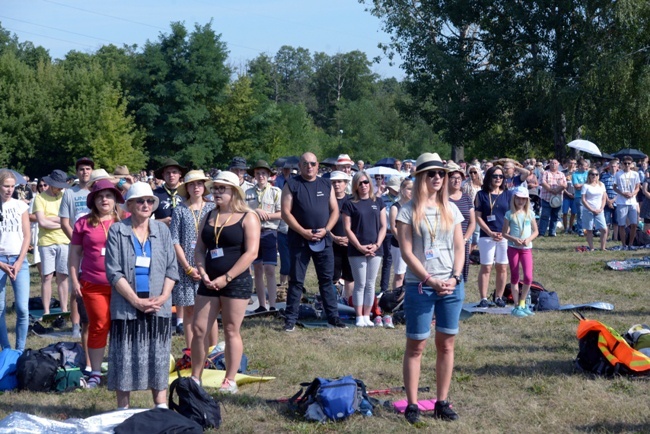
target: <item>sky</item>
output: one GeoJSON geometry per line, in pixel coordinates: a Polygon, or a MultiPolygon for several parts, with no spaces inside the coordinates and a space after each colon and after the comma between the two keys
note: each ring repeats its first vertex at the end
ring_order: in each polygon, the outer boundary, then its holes
{"type": "MultiPolygon", "coordinates": [[[[93,52],[103,45],[112,44],[120,47],[124,44],[143,46],[147,40],[155,41],[161,33],[169,34],[172,21],[183,21],[188,30],[192,30],[195,24],[205,25],[212,20],[212,29],[221,34],[221,40],[226,43],[229,50],[229,63],[236,68],[242,67],[247,61],[263,53],[273,56],[282,45],[307,48],[312,52],[324,52],[330,55],[357,50],[365,52],[369,60],[384,54],[376,45],[389,42],[389,36],[381,30],[381,21],[364,10],[365,6],[354,0],[111,0],[0,0],[0,22],[3,28],[18,36],[19,41],[30,41],[47,49],[53,58],[60,59],[71,50],[93,52]]],[[[397,65],[391,66],[386,58],[381,63],[372,65],[372,70],[383,78],[395,77],[401,79],[404,75],[397,65]]]]}

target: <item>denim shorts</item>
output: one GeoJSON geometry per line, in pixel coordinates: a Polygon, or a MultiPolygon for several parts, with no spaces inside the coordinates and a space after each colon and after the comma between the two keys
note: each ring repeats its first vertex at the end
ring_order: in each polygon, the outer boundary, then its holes
{"type": "Polygon", "coordinates": [[[415,340],[425,340],[431,335],[431,324],[434,312],[436,320],[436,331],[455,336],[459,331],[459,320],[465,296],[463,281],[456,288],[453,294],[443,296],[439,296],[432,288],[424,286],[420,295],[417,283],[406,283],[404,306],[406,321],[406,337],[415,340]]]}
{"type": "Polygon", "coordinates": [[[255,264],[262,263],[266,265],[277,265],[277,258],[278,254],[277,243],[277,231],[273,230],[264,230],[261,234],[257,257],[253,263],[255,264]]]}

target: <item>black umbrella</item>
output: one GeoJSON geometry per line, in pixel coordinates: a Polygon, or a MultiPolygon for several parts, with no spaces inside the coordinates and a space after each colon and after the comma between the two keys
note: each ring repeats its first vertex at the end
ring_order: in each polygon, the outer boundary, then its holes
{"type": "Polygon", "coordinates": [[[600,158],[608,160],[611,160],[615,158],[613,155],[609,154],[603,152],[600,158]]]}
{"type": "Polygon", "coordinates": [[[385,167],[394,168],[394,166],[396,159],[391,157],[387,157],[380,160],[375,163],[374,166],[381,166],[385,167]]]}
{"type": "Polygon", "coordinates": [[[273,162],[273,166],[280,168],[282,168],[287,163],[291,166],[292,170],[294,168],[298,168],[299,166],[299,157],[295,156],[290,156],[286,157],[281,157],[277,159],[273,162]]]}
{"type": "Polygon", "coordinates": [[[619,158],[619,159],[623,157],[628,156],[632,157],[634,159],[639,159],[644,158],[647,156],[643,152],[637,149],[626,148],[620,150],[613,154],[614,157],[619,158]]]}
{"type": "Polygon", "coordinates": [[[320,164],[325,166],[332,167],[336,165],[337,159],[336,157],[329,157],[320,162],[320,164]]]}

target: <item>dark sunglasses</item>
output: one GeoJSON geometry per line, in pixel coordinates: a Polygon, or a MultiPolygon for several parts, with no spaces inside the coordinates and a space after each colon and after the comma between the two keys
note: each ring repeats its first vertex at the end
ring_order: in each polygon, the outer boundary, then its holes
{"type": "Polygon", "coordinates": [[[360,185],[366,185],[370,184],[370,181],[366,180],[362,180],[364,181],[360,181],[359,184],[360,185]]]}
{"type": "Polygon", "coordinates": [[[589,173],[590,176],[599,176],[599,174],[597,173],[589,173]]]}
{"type": "Polygon", "coordinates": [[[316,162],[314,162],[304,161],[303,164],[304,167],[309,167],[307,166],[316,167],[318,163],[316,162]]]}
{"type": "Polygon", "coordinates": [[[471,171],[468,173],[473,174],[477,174],[477,172],[475,171],[471,171]]]}
{"type": "Polygon", "coordinates": [[[626,165],[631,165],[634,163],[630,162],[626,162],[622,164],[626,165]]]}
{"type": "Polygon", "coordinates": [[[492,179],[503,179],[504,177],[504,175],[500,174],[493,174],[492,177],[492,179]]]}
{"type": "Polygon", "coordinates": [[[145,201],[148,205],[152,205],[155,203],[155,199],[149,198],[148,199],[138,198],[139,199],[135,199],[136,204],[141,205],[145,203],[145,201]]]}
{"type": "Polygon", "coordinates": [[[436,175],[440,178],[444,178],[446,174],[447,173],[443,170],[431,170],[427,171],[427,176],[428,178],[432,178],[436,176],[436,175]]]}
{"type": "Polygon", "coordinates": [[[45,187],[48,185],[46,184],[40,184],[37,186],[41,187],[45,187]]]}
{"type": "Polygon", "coordinates": [[[213,185],[211,188],[211,190],[221,194],[227,191],[228,187],[223,185],[213,185]]]}

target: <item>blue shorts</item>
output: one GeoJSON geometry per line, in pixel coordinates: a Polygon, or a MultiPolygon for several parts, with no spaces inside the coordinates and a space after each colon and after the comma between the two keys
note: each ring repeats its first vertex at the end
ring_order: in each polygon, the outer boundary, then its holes
{"type": "Polygon", "coordinates": [[[277,246],[277,231],[273,230],[262,230],[261,235],[257,259],[253,262],[254,264],[261,263],[267,265],[277,265],[277,257],[278,253],[277,246]]]}
{"type": "Polygon", "coordinates": [[[577,215],[578,211],[578,207],[576,201],[572,198],[563,197],[562,210],[562,214],[568,214],[569,209],[571,210],[571,214],[577,215]]]}
{"type": "Polygon", "coordinates": [[[435,312],[436,324],[436,331],[455,336],[459,331],[459,320],[465,296],[463,281],[457,287],[452,295],[440,296],[430,287],[423,287],[422,294],[418,293],[418,283],[407,283],[404,302],[404,306],[406,321],[406,337],[415,340],[425,340],[431,335],[431,323],[435,312]]]}

